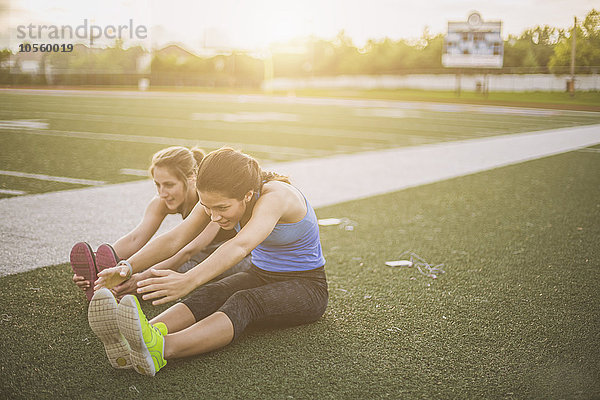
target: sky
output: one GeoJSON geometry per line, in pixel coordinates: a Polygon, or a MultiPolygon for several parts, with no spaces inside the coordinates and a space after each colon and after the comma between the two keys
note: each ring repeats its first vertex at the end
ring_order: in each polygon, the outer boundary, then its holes
{"type": "Polygon", "coordinates": [[[332,39],[343,29],[358,47],[363,46],[368,39],[418,39],[426,28],[431,34],[445,33],[448,21],[464,21],[472,11],[479,11],[484,21],[502,21],[504,38],[511,34],[519,34],[526,29],[539,25],[567,28],[573,24],[573,17],[583,18],[592,8],[600,9],[600,5],[597,0],[421,0],[303,0],[299,1],[279,0],[191,0],[106,0],[100,1],[78,0],[0,0],[0,35],[3,48],[8,43],[13,47],[22,40],[16,37],[17,26],[63,25],[80,26],[86,20],[103,28],[109,25],[129,24],[129,20],[148,28],[149,36],[139,40],[142,44],[160,47],[168,43],[180,43],[191,50],[199,50],[203,48],[239,48],[257,50],[265,48],[274,42],[285,42],[292,39],[312,35],[326,39],[332,39]]]}

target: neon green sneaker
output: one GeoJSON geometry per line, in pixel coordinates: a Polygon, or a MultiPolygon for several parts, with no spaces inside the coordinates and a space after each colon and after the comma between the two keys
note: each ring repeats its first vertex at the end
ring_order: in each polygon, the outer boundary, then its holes
{"type": "Polygon", "coordinates": [[[120,333],[117,321],[117,303],[111,291],[105,288],[102,288],[94,293],[89,304],[88,311],[88,320],[90,327],[95,334],[102,342],[104,346],[106,354],[110,363],[114,368],[123,369],[132,368],[130,357],[130,347],[124,336],[120,333]]]}
{"type": "Polygon", "coordinates": [[[157,323],[158,326],[151,325],[147,320],[141,308],[137,297],[130,295],[126,295],[121,301],[118,306],[117,313],[117,321],[119,329],[129,344],[131,349],[130,355],[132,364],[138,373],[153,376],[168,362],[164,359],[164,337],[166,334],[166,325],[162,323],[157,323]]]}

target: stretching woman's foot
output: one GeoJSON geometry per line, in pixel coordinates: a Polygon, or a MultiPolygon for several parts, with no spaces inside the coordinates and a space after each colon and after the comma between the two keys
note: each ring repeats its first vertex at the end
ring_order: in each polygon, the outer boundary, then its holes
{"type": "Polygon", "coordinates": [[[95,256],[89,244],[85,242],[78,242],[73,247],[70,253],[70,261],[73,272],[78,276],[84,278],[84,281],[89,281],[89,286],[85,288],[85,293],[88,301],[90,301],[94,293],[94,283],[97,278],[96,271],[95,256]]]}
{"type": "Polygon", "coordinates": [[[98,247],[96,254],[96,266],[97,272],[101,272],[103,270],[107,268],[111,268],[117,265],[119,259],[113,247],[109,244],[103,244],[98,247]]]}
{"type": "Polygon", "coordinates": [[[122,334],[120,333],[117,321],[117,311],[118,305],[111,291],[103,287],[94,294],[89,305],[88,312],[88,319],[90,327],[103,344],[109,361],[112,366],[119,369],[126,368],[131,368],[130,353],[130,347],[122,334]]]}
{"type": "Polygon", "coordinates": [[[145,375],[154,376],[158,370],[165,366],[167,362],[164,358],[164,337],[167,333],[165,324],[158,323],[154,326],[149,323],[144,314],[136,297],[132,295],[126,295],[118,305],[117,318],[119,329],[131,347],[131,361],[136,371],[141,374],[145,375]]]}

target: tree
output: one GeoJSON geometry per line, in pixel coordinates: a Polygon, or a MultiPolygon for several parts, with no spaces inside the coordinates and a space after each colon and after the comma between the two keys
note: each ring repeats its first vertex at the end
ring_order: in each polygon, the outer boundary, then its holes
{"type": "Polygon", "coordinates": [[[525,36],[516,37],[511,35],[508,40],[504,42],[504,58],[503,67],[524,67],[533,68],[539,65],[536,59],[534,51],[531,45],[531,40],[529,37],[525,36]]]}
{"type": "MultiPolygon", "coordinates": [[[[575,62],[577,67],[583,67],[600,66],[600,13],[593,9],[588,13],[583,22],[575,27],[576,31],[576,53],[575,62]]],[[[553,73],[564,73],[571,63],[572,37],[574,31],[572,28],[568,37],[564,35],[554,49],[554,53],[551,57],[549,63],[550,68],[553,73]]]]}

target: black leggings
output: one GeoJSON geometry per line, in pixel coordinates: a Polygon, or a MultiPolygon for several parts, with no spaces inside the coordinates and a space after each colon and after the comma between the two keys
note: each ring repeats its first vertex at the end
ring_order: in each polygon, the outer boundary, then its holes
{"type": "Polygon", "coordinates": [[[249,269],[224,278],[216,282],[207,284],[197,289],[181,302],[191,310],[197,322],[218,311],[225,313],[233,323],[234,329],[234,341],[250,323],[256,322],[273,326],[292,326],[310,323],[319,319],[325,311],[328,301],[328,292],[325,272],[323,267],[307,271],[277,272],[264,271],[252,264],[249,269]]]}

